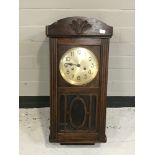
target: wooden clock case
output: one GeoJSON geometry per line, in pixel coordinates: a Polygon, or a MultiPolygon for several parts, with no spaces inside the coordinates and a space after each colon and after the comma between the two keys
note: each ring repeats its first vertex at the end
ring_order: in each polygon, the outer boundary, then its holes
{"type": "Polygon", "coordinates": [[[94,18],[80,17],[70,17],[59,20],[51,25],[46,26],[46,34],[49,38],[50,58],[50,131],[49,142],[58,142],[62,144],[93,144],[99,142],[106,142],[105,128],[106,124],[106,104],[107,90],[108,68],[109,42],[113,32],[113,28],[99,20],[94,18]],[[68,83],[61,77],[59,70],[59,62],[61,57],[63,53],[73,47],[84,47],[90,50],[94,53],[98,60],[99,64],[99,71],[97,75],[93,81],[85,85],[79,86],[75,86],[68,83]]]}

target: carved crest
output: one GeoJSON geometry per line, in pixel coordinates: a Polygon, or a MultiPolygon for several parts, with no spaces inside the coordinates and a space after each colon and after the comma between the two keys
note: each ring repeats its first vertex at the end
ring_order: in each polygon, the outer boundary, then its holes
{"type": "Polygon", "coordinates": [[[64,37],[84,37],[96,37],[105,38],[109,38],[112,36],[113,32],[113,27],[109,26],[105,23],[99,20],[94,18],[91,18],[76,16],[74,17],[69,17],[61,19],[50,25],[46,26],[46,35],[51,38],[64,37]]]}
{"type": "Polygon", "coordinates": [[[76,20],[72,20],[72,24],[70,24],[71,28],[75,31],[76,34],[81,34],[88,29],[92,27],[91,26],[88,22],[87,20],[78,19],[76,20]]]}

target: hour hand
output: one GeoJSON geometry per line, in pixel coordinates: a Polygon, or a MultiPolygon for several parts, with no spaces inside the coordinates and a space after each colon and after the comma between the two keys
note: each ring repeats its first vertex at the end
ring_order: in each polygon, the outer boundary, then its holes
{"type": "Polygon", "coordinates": [[[80,67],[80,64],[74,64],[78,67],[80,67]]]}
{"type": "Polygon", "coordinates": [[[64,63],[71,66],[74,64],[70,63],[64,63]]]}

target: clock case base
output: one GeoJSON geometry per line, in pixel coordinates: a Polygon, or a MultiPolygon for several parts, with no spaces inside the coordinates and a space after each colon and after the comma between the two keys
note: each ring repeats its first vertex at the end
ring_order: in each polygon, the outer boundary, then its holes
{"type": "Polygon", "coordinates": [[[101,139],[95,140],[91,140],[93,141],[89,140],[79,139],[74,139],[74,137],[71,141],[71,138],[68,142],[68,140],[61,140],[57,139],[53,140],[51,136],[49,134],[49,142],[52,143],[60,143],[62,145],[94,145],[96,143],[106,143],[107,142],[107,138],[106,135],[101,139]]]}

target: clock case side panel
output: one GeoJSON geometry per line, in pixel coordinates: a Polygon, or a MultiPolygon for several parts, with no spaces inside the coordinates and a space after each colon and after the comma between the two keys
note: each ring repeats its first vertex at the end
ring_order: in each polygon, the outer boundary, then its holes
{"type": "Polygon", "coordinates": [[[106,115],[107,99],[107,92],[108,76],[108,67],[109,51],[109,39],[102,39],[101,46],[101,53],[100,70],[100,96],[99,113],[98,111],[99,117],[99,136],[98,138],[100,142],[106,142],[107,140],[105,132],[106,130],[106,115]]]}
{"type": "Polygon", "coordinates": [[[57,62],[57,39],[55,38],[51,38],[49,39],[50,43],[49,45],[50,51],[50,130],[49,141],[52,142],[56,142],[57,136],[57,64],[56,66],[57,62]]]}

